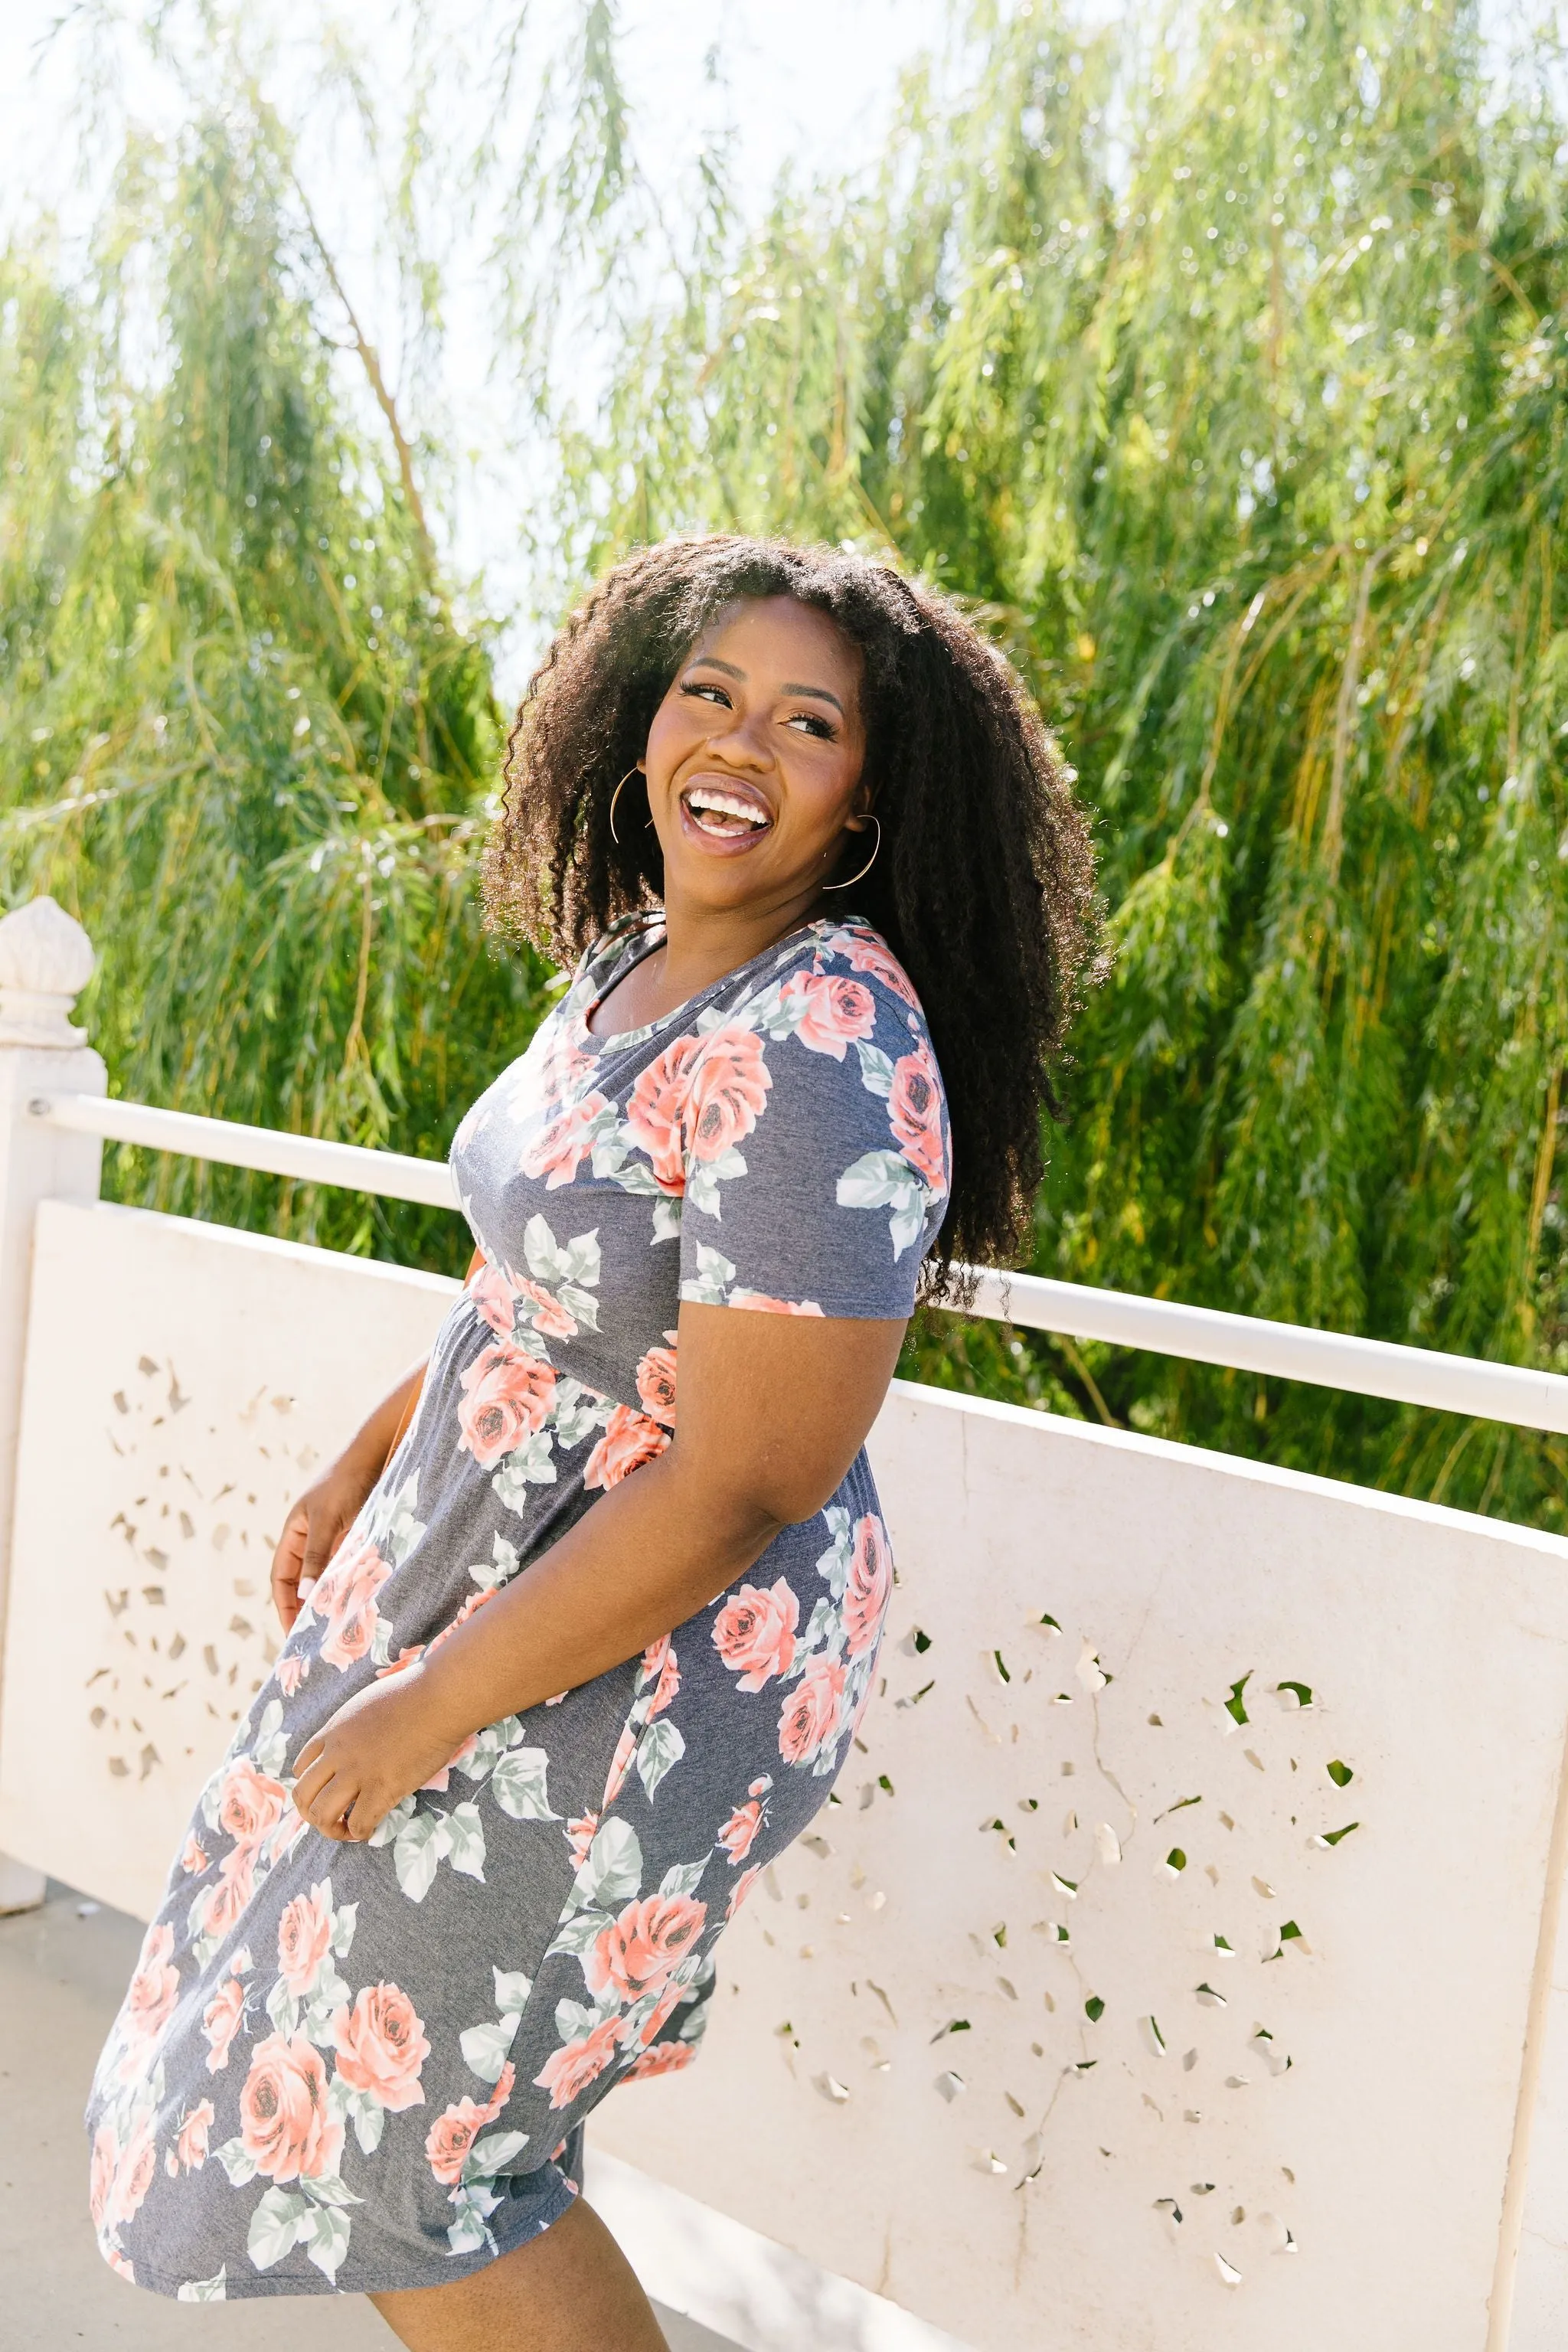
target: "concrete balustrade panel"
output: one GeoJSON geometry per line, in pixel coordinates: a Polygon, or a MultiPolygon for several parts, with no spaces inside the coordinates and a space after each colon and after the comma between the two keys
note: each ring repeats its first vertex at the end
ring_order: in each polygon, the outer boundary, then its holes
{"type": "MultiPolygon", "coordinates": [[[[900,1567],[879,1696],[820,1829],[760,1880],[728,1941],[702,2063],[613,2098],[596,2143],[993,2352],[1320,2352],[1331,2343],[1390,2352],[1546,2352],[1563,2342],[1562,2265],[1544,2239],[1568,2240],[1568,2168],[1536,2167],[1515,2324],[1489,2315],[1531,1998],[1551,1989],[1540,1933],[1568,1716],[1568,1545],[1527,1530],[1008,1408],[901,1387],[883,1412],[871,1446],[900,1567]]],[[[1548,2072],[1568,2063],[1560,2026],[1548,2072]]]]}
{"type": "Polygon", "coordinates": [[[196,1790],[223,1751],[279,1645],[268,1585],[271,1554],[286,1509],[403,1370],[426,1351],[458,1286],[446,1279],[205,1224],[120,1207],[45,1202],[37,1211],[0,1727],[0,1848],[139,1916],[153,1911],[196,1790]]]}
{"type": "MultiPolygon", "coordinates": [[[[879,1693],[817,1831],[759,1878],[724,1945],[706,2053],[693,2069],[618,2092],[595,2119],[599,2147],[992,2352],[1321,2352],[1325,2344],[1428,2352],[1504,2352],[1509,2259],[1494,2298],[1533,1989],[1538,2054],[1555,1962],[1542,1928],[1568,1715],[1568,1544],[1530,1531],[1004,1407],[898,1387],[872,1444],[900,1566],[879,1693]]],[[[0,1845],[116,1904],[150,1911],[193,1796],[271,1654],[266,1563],[285,1502],[437,1327],[452,1285],[144,1213],[47,1203],[38,1213],[0,1760],[0,1845]]],[[[1548,2095],[1527,2210],[1518,2162],[1508,2211],[1529,2230],[1512,2352],[1546,2352],[1558,2277],[1545,2240],[1568,2241],[1558,2106],[1548,2095]]]]}

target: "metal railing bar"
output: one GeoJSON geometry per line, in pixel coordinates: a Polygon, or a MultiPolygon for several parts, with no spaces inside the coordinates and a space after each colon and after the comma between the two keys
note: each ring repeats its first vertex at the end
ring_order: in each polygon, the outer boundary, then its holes
{"type": "Polygon", "coordinates": [[[32,1098],[28,1114],[45,1123],[149,1149],[455,1211],[459,1205],[448,1163],[142,1105],[116,1098],[73,1094],[32,1098]]]}
{"type": "MultiPolygon", "coordinates": [[[[1568,1378],[1552,1373],[1017,1274],[980,1269],[968,1313],[1043,1330],[1389,1401],[1559,1433],[1568,1433],[1568,1378]]],[[[458,1207],[449,1164],[109,1098],[73,1094],[35,1097],[28,1113],[42,1122],[150,1149],[442,1208],[458,1207]]]]}
{"type": "Polygon", "coordinates": [[[1543,1371],[1026,1276],[981,1270],[972,1312],[1027,1327],[1390,1401],[1555,1433],[1568,1433],[1568,1378],[1543,1371]]]}

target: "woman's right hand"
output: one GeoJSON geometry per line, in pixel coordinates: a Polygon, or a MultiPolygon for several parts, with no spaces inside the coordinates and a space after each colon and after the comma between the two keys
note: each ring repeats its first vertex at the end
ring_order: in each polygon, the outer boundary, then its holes
{"type": "Polygon", "coordinates": [[[379,1474],[379,1465],[368,1461],[353,1445],[289,1508],[271,1564],[271,1593],[286,1636],[291,1631],[306,1599],[353,1521],[379,1474]]]}
{"type": "Polygon", "coordinates": [[[291,1631],[313,1584],[319,1580],[390,1457],[407,1422],[423,1381],[425,1363],[412,1367],[374,1410],[326,1474],[291,1505],[275,1551],[271,1570],[271,1593],[286,1637],[291,1631]]]}

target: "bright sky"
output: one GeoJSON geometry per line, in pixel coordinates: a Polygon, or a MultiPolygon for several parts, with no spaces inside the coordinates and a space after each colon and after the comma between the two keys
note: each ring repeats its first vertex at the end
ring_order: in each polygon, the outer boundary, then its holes
{"type": "MultiPolygon", "coordinates": [[[[880,148],[902,70],[924,49],[939,45],[955,10],[944,0],[621,0],[617,10],[637,155],[657,189],[673,188],[698,137],[695,127],[727,110],[735,132],[734,173],[742,205],[754,214],[786,164],[803,177],[871,163],[880,148]],[[721,79],[716,89],[708,61],[717,48],[721,79]]],[[[91,212],[82,190],[82,91],[96,79],[119,90],[113,108],[160,131],[188,117],[200,96],[113,28],[151,12],[150,0],[0,0],[0,231],[45,202],[79,227],[91,212]],[[38,66],[39,47],[61,16],[71,19],[67,40],[38,66]]],[[[457,269],[447,301],[446,362],[427,413],[441,442],[458,452],[460,472],[447,497],[454,562],[492,613],[519,613],[530,584],[517,548],[518,514],[539,486],[538,460],[518,456],[509,387],[486,377],[485,287],[472,266],[457,269]]],[[[323,47],[336,26],[393,114],[408,57],[409,0],[342,0],[302,9],[299,0],[245,0],[244,22],[269,47],[264,85],[286,121],[308,119],[323,47]]],[[[356,309],[398,385],[397,303],[383,254],[386,194],[368,173],[349,125],[328,128],[321,126],[300,147],[300,172],[356,309]]],[[[459,87],[476,16],[502,21],[508,0],[425,0],[459,87]]],[[[1560,0],[1482,0],[1482,16],[1500,52],[1532,14],[1548,20],[1560,0]]],[[[582,0],[534,0],[530,15],[542,57],[582,0]]],[[[507,687],[517,684],[537,631],[521,618],[509,632],[502,659],[507,687]]],[[[1082,0],[1079,14],[1113,22],[1155,0],[1082,0]]],[[[174,0],[170,22],[188,21],[195,0],[174,0]]],[[[531,83],[519,94],[520,117],[531,108],[531,83]]],[[[363,400],[363,379],[343,379],[363,400]]],[[[476,79],[476,119],[485,93],[476,79]]]]}
{"type": "MultiPolygon", "coordinates": [[[[637,158],[657,188],[672,184],[694,142],[693,125],[727,109],[735,128],[734,178],[745,209],[755,212],[786,164],[804,176],[872,161],[879,150],[902,70],[921,49],[940,42],[949,13],[939,0],[623,0],[617,12],[637,158]],[[716,46],[721,83],[715,89],[708,61],[716,46]]],[[[144,14],[136,5],[100,7],[106,30],[82,39],[83,11],[62,0],[2,0],[0,16],[0,232],[41,205],[56,209],[68,228],[84,226],[93,207],[80,187],[84,152],[78,115],[89,78],[118,92],[111,110],[163,132],[189,116],[195,95],[112,27],[144,14]],[[53,26],[74,13],[65,41],[41,56],[53,26]]],[[[437,427],[463,460],[456,494],[454,560],[493,612],[525,602],[529,586],[515,550],[517,502],[529,494],[525,475],[500,446],[510,436],[504,388],[487,383],[479,284],[460,278],[447,306],[447,344],[437,427]]],[[[288,121],[306,114],[326,27],[335,23],[384,98],[405,68],[409,12],[391,0],[346,0],[302,14],[296,0],[248,0],[246,20],[272,44],[265,87],[288,121]]],[[[375,258],[385,199],[345,140],[309,139],[300,152],[301,176],[359,315],[397,380],[397,327],[390,278],[375,258]]],[[[459,49],[482,0],[428,0],[428,15],[459,49]]],[[[513,686],[535,634],[526,624],[509,634],[503,663],[513,686]]],[[[564,24],[579,0],[535,0],[533,25],[564,24]]],[[[505,18],[505,0],[492,0],[490,22],[505,18]]],[[[547,29],[536,58],[554,43],[547,29]]]]}

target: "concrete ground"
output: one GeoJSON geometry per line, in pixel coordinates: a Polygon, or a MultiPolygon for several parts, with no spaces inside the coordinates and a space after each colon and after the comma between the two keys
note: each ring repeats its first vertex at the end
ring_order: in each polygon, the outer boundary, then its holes
{"type": "MultiPolygon", "coordinates": [[[[0,1919],[0,2352],[48,2352],[76,2345],[114,2347],[117,2352],[173,2352],[185,2347],[218,2352],[274,2352],[284,2338],[290,2352],[389,2352],[395,2340],[363,2298],[300,2298],[202,2306],[181,2305],[133,2289],[113,2276],[97,2253],[87,2210],[87,2154],[80,2118],[93,2065],[134,1963],[142,1932],[135,1922],[52,1885],[44,1908],[0,1919]]],[[[671,2352],[734,2352],[728,2340],[674,2313],[659,2311],[671,2352]]]]}

